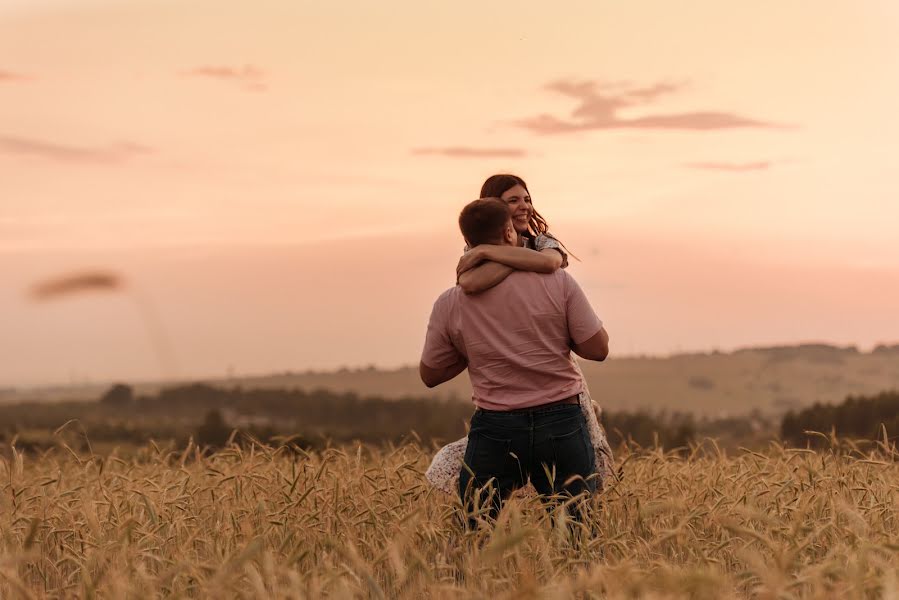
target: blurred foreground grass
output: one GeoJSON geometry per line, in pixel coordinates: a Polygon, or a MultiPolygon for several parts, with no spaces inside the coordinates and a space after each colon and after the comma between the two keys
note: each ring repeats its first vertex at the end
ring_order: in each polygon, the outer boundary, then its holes
{"type": "Polygon", "coordinates": [[[432,452],[415,443],[389,448],[362,446],[311,452],[263,446],[231,447],[206,457],[194,447],[177,451],[147,445],[126,459],[53,449],[37,457],[16,452],[0,461],[0,597],[199,598],[686,598],[896,598],[899,593],[899,455],[886,446],[865,455],[847,448],[816,452],[771,446],[765,453],[746,452],[730,457],[711,451],[680,455],[622,449],[617,459],[620,476],[591,506],[589,522],[596,534],[578,541],[553,524],[534,497],[518,496],[507,505],[493,533],[463,534],[455,519],[457,500],[430,489],[422,476],[432,452]]]}

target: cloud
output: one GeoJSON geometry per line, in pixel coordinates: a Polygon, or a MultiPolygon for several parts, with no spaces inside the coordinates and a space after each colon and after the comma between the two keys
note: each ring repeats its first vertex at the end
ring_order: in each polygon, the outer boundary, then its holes
{"type": "Polygon", "coordinates": [[[762,170],[766,170],[773,166],[774,161],[758,161],[754,162],[740,163],[718,162],[701,162],[687,163],[682,166],[695,169],[716,170],[723,171],[740,172],[762,170]]]}
{"type": "Polygon", "coordinates": [[[31,79],[30,77],[24,75],[11,72],[0,69],[0,83],[7,82],[16,82],[27,81],[31,79]]]}
{"type": "Polygon", "coordinates": [[[104,147],[85,147],[73,146],[12,136],[0,136],[0,153],[4,153],[23,156],[32,156],[64,162],[101,163],[117,163],[139,155],[150,153],[152,149],[142,145],[130,142],[121,142],[108,145],[104,147]]]}
{"type": "Polygon", "coordinates": [[[734,128],[760,128],[781,127],[775,124],[728,112],[712,111],[698,111],[678,113],[658,113],[632,118],[623,118],[618,114],[622,109],[650,104],[663,96],[677,93],[684,88],[684,84],[660,83],[646,87],[636,87],[630,84],[604,84],[593,81],[557,81],[546,85],[545,89],[568,97],[579,102],[569,117],[561,118],[547,113],[513,122],[518,126],[540,135],[547,135],[596,130],[631,128],[685,130],[710,130],[734,128]]]}
{"type": "Polygon", "coordinates": [[[123,280],[117,274],[103,271],[87,271],[76,273],[72,273],[39,282],[32,286],[30,292],[31,297],[36,300],[49,300],[64,296],[86,292],[101,291],[117,291],[123,287],[123,280]]]}
{"type": "Polygon", "coordinates": [[[260,69],[251,65],[245,65],[238,68],[226,66],[203,66],[197,67],[186,72],[185,75],[192,77],[206,78],[232,82],[236,83],[248,91],[263,91],[267,89],[264,79],[264,72],[260,69]]]}
{"type": "Polygon", "coordinates": [[[459,146],[454,147],[422,148],[413,149],[411,154],[418,155],[436,155],[454,158],[522,158],[527,156],[527,152],[521,149],[507,148],[479,148],[459,146]]]}

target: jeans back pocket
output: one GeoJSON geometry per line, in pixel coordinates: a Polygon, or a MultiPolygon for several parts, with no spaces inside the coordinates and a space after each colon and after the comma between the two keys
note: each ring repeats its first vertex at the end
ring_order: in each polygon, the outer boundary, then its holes
{"type": "Polygon", "coordinates": [[[578,425],[576,429],[567,433],[550,436],[556,467],[559,474],[563,474],[567,477],[573,474],[580,474],[586,477],[592,474],[595,470],[595,455],[590,446],[589,437],[583,425],[578,425]]]}
{"type": "MultiPolygon", "coordinates": [[[[473,471],[477,479],[484,481],[492,477],[501,478],[508,475],[512,466],[516,464],[515,458],[511,454],[511,439],[494,437],[478,431],[470,431],[468,443],[464,460],[465,464],[473,471]]],[[[517,466],[513,472],[517,473],[517,466]]]]}

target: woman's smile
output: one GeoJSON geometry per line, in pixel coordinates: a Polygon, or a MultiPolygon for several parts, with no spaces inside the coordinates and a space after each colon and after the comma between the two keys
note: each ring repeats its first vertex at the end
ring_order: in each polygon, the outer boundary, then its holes
{"type": "Polygon", "coordinates": [[[529,222],[532,215],[532,209],[531,198],[525,187],[521,185],[516,185],[507,190],[501,195],[501,199],[507,203],[512,214],[513,224],[518,232],[522,233],[527,231],[529,222]]]}

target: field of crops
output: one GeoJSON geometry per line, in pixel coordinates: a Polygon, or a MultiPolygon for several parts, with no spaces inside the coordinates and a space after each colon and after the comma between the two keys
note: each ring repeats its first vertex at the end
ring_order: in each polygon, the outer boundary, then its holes
{"type": "Polygon", "coordinates": [[[843,448],[815,452],[771,447],[765,454],[746,452],[730,457],[706,450],[687,455],[621,450],[616,458],[619,477],[590,506],[587,525],[579,529],[547,516],[536,498],[525,495],[510,500],[495,529],[465,534],[456,521],[457,500],[430,489],[422,476],[432,452],[413,443],[386,449],[361,446],[309,454],[280,448],[234,446],[208,457],[192,449],[172,451],[150,445],[126,459],[53,450],[40,457],[11,452],[0,464],[0,598],[85,597],[112,598],[186,597],[191,598],[677,598],[899,598],[899,455],[883,446],[864,453],[843,448]]]}

